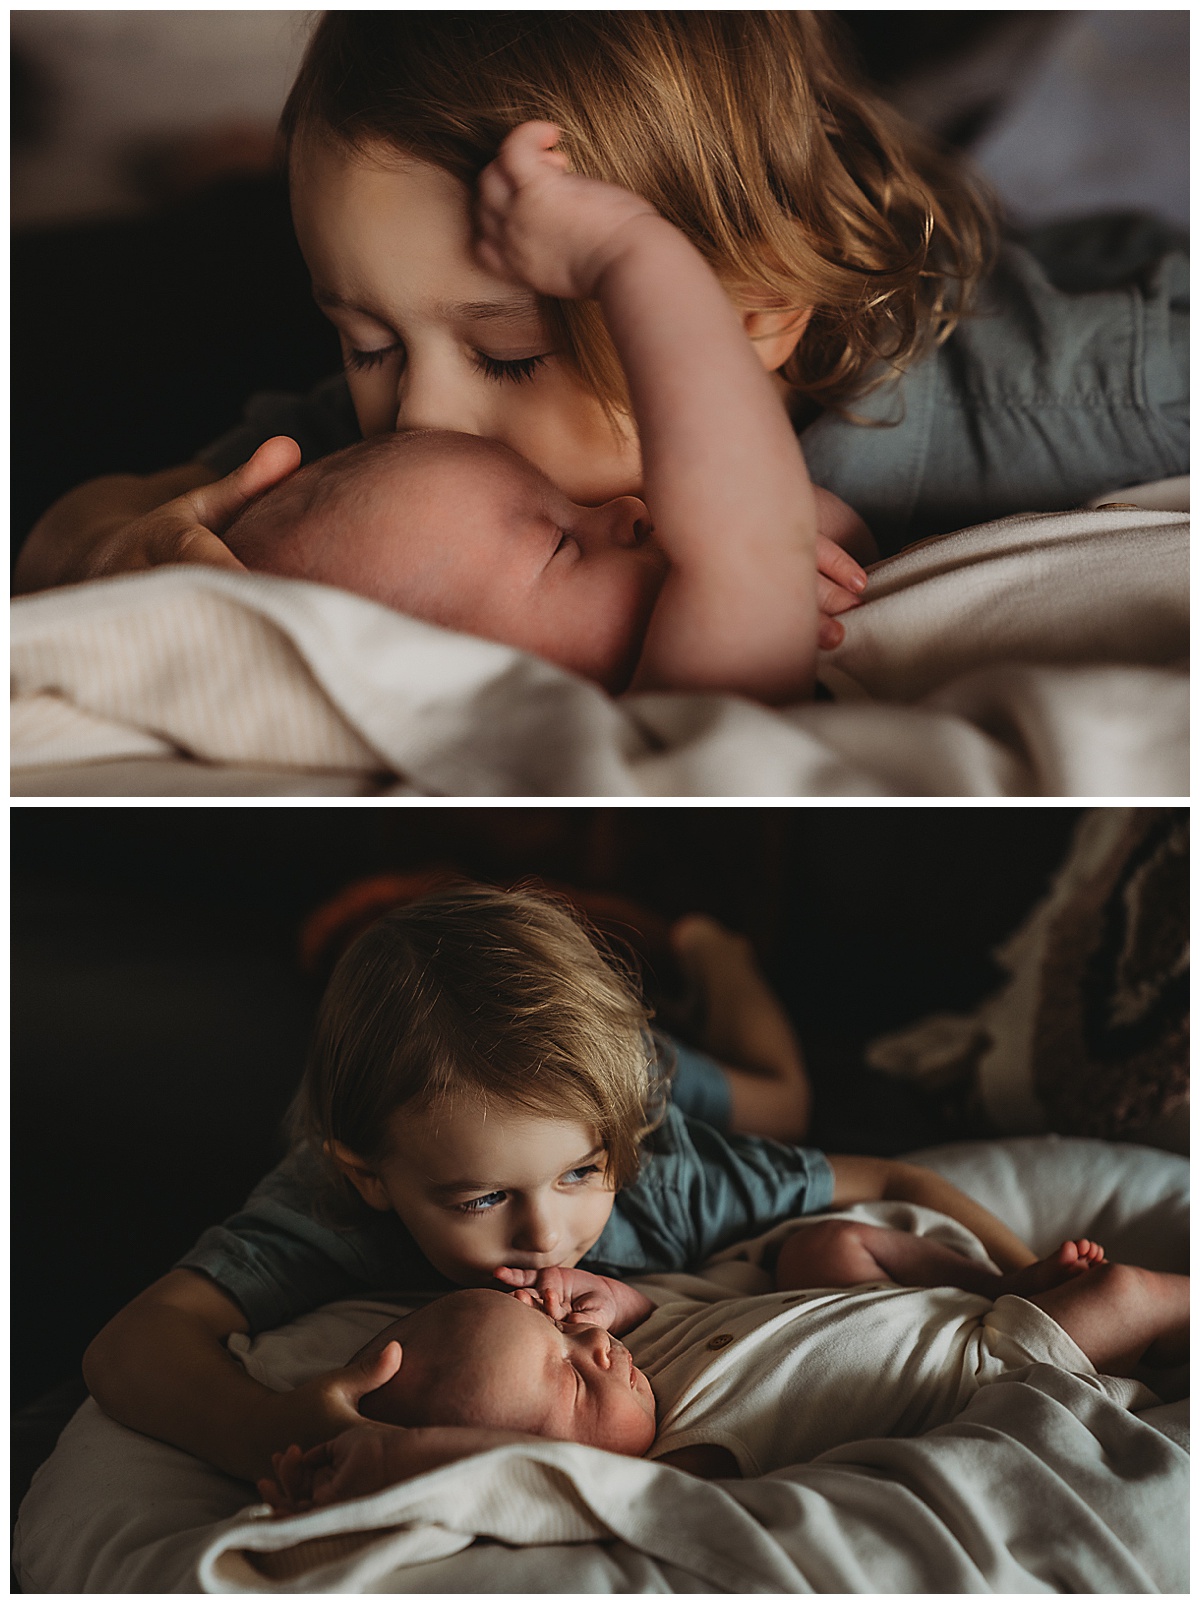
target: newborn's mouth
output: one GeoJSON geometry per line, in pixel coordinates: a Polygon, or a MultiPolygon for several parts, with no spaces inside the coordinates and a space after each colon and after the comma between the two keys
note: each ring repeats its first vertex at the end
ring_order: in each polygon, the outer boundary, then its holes
{"type": "Polygon", "coordinates": [[[636,1390],[639,1373],[629,1350],[614,1338],[611,1339],[610,1352],[614,1353],[624,1360],[628,1367],[627,1381],[631,1389],[636,1390]]]}

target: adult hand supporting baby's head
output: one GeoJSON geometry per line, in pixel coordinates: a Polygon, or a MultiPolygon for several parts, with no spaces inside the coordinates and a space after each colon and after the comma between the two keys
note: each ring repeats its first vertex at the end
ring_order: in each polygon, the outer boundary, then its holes
{"type": "Polygon", "coordinates": [[[247,462],[221,479],[193,487],[136,518],[115,520],[93,546],[85,572],[75,577],[95,578],[179,563],[197,563],[243,571],[245,567],[219,537],[251,501],[295,472],[300,462],[300,447],[288,437],[280,436],[265,441],[247,462]]]}
{"type": "Polygon", "coordinates": [[[157,526],[151,531],[152,551],[148,566],[174,562],[203,563],[244,571],[244,566],[219,537],[252,500],[283,481],[300,466],[300,448],[290,437],[278,436],[265,441],[245,464],[221,479],[189,491],[138,522],[157,526]]]}
{"type": "Polygon", "coordinates": [[[107,475],[78,486],[59,498],[37,521],[21,549],[14,574],[13,592],[27,593],[177,562],[203,562],[240,569],[242,565],[219,537],[248,502],[289,476],[299,465],[300,452],[294,440],[274,436],[234,473],[214,481],[205,464],[193,462],[148,475],[107,475]]]}

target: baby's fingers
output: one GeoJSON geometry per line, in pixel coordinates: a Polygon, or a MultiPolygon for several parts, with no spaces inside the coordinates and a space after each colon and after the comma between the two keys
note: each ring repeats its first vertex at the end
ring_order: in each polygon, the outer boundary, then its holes
{"type": "Polygon", "coordinates": [[[535,1285],[540,1271],[506,1266],[501,1266],[493,1272],[495,1279],[502,1281],[511,1287],[529,1287],[535,1285]]]}
{"type": "Polygon", "coordinates": [[[568,1313],[564,1316],[564,1323],[584,1325],[596,1325],[601,1323],[605,1306],[593,1299],[577,1299],[568,1313]]]}
{"type": "Polygon", "coordinates": [[[307,1494],[308,1476],[304,1467],[302,1452],[298,1445],[292,1444],[283,1455],[272,1456],[276,1478],[291,1502],[296,1503],[307,1494]]]}
{"type": "Polygon", "coordinates": [[[255,1485],[262,1501],[270,1505],[273,1509],[280,1510],[286,1506],[286,1496],[276,1482],[269,1478],[260,1478],[255,1485]]]}
{"type": "Polygon", "coordinates": [[[859,605],[861,598],[835,583],[818,574],[816,589],[818,608],[823,615],[830,616],[847,611],[859,605]]]}
{"type": "Polygon", "coordinates": [[[486,167],[480,175],[477,186],[478,211],[481,226],[485,226],[505,213],[515,193],[516,185],[501,165],[498,159],[486,167]]]}
{"type": "Polygon", "coordinates": [[[551,122],[531,121],[520,125],[508,134],[498,150],[497,162],[518,185],[529,182],[549,165],[563,172],[570,170],[566,155],[553,149],[560,136],[560,129],[551,122]]]}
{"type": "Polygon", "coordinates": [[[816,555],[818,571],[835,585],[854,595],[859,595],[867,589],[867,574],[860,564],[836,542],[818,534],[816,544],[816,555]]]}
{"type": "Polygon", "coordinates": [[[819,621],[818,636],[818,649],[827,651],[832,650],[841,644],[845,636],[845,631],[843,625],[835,619],[822,616],[819,621]]]}

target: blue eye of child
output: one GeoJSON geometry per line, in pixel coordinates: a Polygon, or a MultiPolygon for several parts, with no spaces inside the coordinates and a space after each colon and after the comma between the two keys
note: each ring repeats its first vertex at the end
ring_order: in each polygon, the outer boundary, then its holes
{"type": "Polygon", "coordinates": [[[599,1166],[593,1164],[581,1166],[566,1173],[563,1178],[566,1181],[583,1181],[591,1176],[599,1173],[599,1166]]]}
{"type": "Polygon", "coordinates": [[[472,365],[489,379],[502,382],[506,381],[520,383],[527,381],[542,367],[547,359],[547,354],[537,355],[521,359],[504,360],[493,358],[477,350],[472,357],[472,365]]]}
{"type": "Polygon", "coordinates": [[[482,1212],[495,1207],[504,1200],[505,1194],[501,1191],[496,1191],[457,1205],[461,1212],[482,1212]]]}

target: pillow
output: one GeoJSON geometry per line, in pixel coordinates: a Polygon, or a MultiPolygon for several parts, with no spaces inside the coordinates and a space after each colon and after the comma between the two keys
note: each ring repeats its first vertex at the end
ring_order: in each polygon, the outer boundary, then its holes
{"type": "Polygon", "coordinates": [[[1009,975],[1008,983],[970,1016],[938,1015],[869,1044],[866,1061],[880,1071],[917,1080],[963,1136],[1058,1133],[1146,1142],[1183,1152],[1187,1150],[1189,1093],[1188,817],[1186,808],[1101,808],[1087,813],[1049,893],[996,956],[1009,975]]]}

